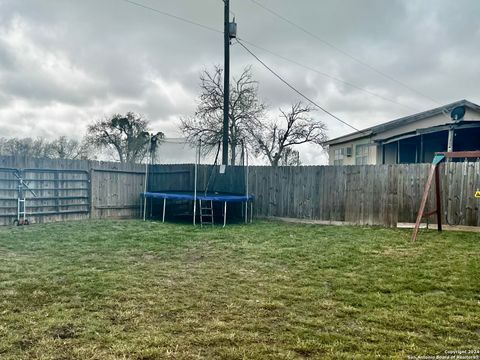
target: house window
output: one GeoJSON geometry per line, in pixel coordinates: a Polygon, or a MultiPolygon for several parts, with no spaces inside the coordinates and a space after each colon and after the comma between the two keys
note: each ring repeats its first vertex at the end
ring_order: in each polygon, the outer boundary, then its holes
{"type": "Polygon", "coordinates": [[[361,145],[356,145],[356,150],[355,155],[356,157],[355,161],[356,165],[364,165],[368,164],[369,146],[368,144],[363,144],[361,145]]]}
{"type": "Polygon", "coordinates": [[[344,150],[343,148],[339,148],[334,150],[334,165],[343,165],[344,154],[344,150]]]}

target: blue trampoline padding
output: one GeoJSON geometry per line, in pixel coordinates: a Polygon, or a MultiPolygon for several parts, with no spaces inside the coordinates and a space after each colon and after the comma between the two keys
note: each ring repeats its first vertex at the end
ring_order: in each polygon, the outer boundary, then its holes
{"type": "MultiPolygon", "coordinates": [[[[243,195],[233,195],[215,194],[211,194],[197,193],[197,200],[208,201],[235,202],[245,202],[249,201],[254,200],[254,196],[250,195],[249,196],[243,195]]],[[[189,200],[194,200],[194,193],[174,193],[152,192],[147,192],[145,193],[141,193],[142,198],[144,196],[147,198],[166,199],[189,200]]]]}

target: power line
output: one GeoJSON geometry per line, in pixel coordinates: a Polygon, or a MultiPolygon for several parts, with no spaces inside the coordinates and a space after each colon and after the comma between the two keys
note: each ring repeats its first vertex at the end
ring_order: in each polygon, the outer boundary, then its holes
{"type": "Polygon", "coordinates": [[[182,17],[169,13],[165,12],[149,6],[130,0],[120,0],[132,5],[140,7],[157,13],[165,16],[170,17],[183,22],[200,27],[207,30],[218,33],[223,34],[223,31],[218,30],[214,28],[182,17]]]}
{"type": "Polygon", "coordinates": [[[257,45],[244,39],[238,39],[245,43],[250,45],[256,48],[264,51],[274,56],[301,67],[314,72],[320,75],[341,83],[348,86],[364,92],[370,95],[377,97],[381,99],[409,109],[414,111],[418,111],[418,110],[389,98],[361,87],[352,83],[336,77],[324,72],[318,70],[307,65],[301,63],[295,60],[291,59],[260,46],[257,45]]]}
{"type": "Polygon", "coordinates": [[[318,108],[322,111],[338,121],[351,128],[358,132],[364,132],[360,130],[347,122],[341,119],[321,106],[317,103],[305,95],[284,79],[277,73],[265,63],[238,39],[237,38],[237,42],[252,56],[259,62],[269,71],[276,77],[291,89],[299,95],[318,108]]]}
{"type": "Polygon", "coordinates": [[[397,79],[376,68],[346,51],[336,46],[330,42],[323,39],[318,36],[305,28],[299,25],[285,17],[273,10],[260,3],[256,0],[249,0],[266,11],[286,22],[292,26],[314,38],[325,45],[339,52],[345,56],[366,67],[378,74],[392,81],[429,100],[439,105],[441,105],[438,101],[431,97],[419,91],[397,79]]]}
{"type": "MultiPolygon", "coordinates": [[[[315,72],[319,74],[340,82],[357,89],[391,102],[395,103],[404,107],[409,107],[404,105],[363,88],[356,85],[322,72],[297,62],[296,61],[274,53],[271,51],[247,41],[242,40],[254,47],[258,48],[278,57],[315,72]]],[[[129,4],[140,7],[171,18],[196,26],[212,32],[224,34],[222,33],[224,32],[203,24],[163,11],[157,9],[131,0],[120,0],[129,4]]],[[[238,43],[243,47],[272,73],[293,90],[320,109],[334,118],[355,130],[361,132],[360,130],[345,122],[326,110],[304,95],[284,80],[248,49],[237,39],[238,43]]],[[[263,7],[260,3],[258,5],[263,7]]]]}
{"type": "MultiPolygon", "coordinates": [[[[317,73],[323,76],[342,83],[346,85],[369,94],[398,105],[407,108],[411,110],[417,111],[417,110],[393,100],[361,87],[343,80],[335,77],[329,74],[325,73],[296,61],[275,53],[265,48],[259,46],[253,43],[246,40],[241,40],[254,47],[269,53],[274,56],[275,56],[309,70],[317,73]]],[[[169,13],[165,12],[149,6],[130,0],[121,0],[132,5],[140,7],[171,18],[193,25],[197,26],[210,31],[223,34],[223,32],[203,24],[195,22],[191,20],[169,13]]],[[[219,0],[222,2],[224,0],[219,0]]]]}

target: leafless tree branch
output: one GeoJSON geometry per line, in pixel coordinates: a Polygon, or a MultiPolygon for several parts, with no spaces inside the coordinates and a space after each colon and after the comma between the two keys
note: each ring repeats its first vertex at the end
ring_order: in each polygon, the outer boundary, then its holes
{"type": "Polygon", "coordinates": [[[281,121],[273,121],[266,124],[260,129],[250,129],[249,133],[251,141],[257,155],[261,155],[267,158],[272,166],[276,166],[290,164],[300,164],[298,151],[293,149],[292,146],[308,143],[313,143],[321,146],[327,139],[326,128],[324,123],[313,118],[309,115],[315,110],[310,105],[298,102],[291,106],[288,111],[280,109],[280,117],[281,121]]]}
{"type": "MultiPolygon", "coordinates": [[[[223,134],[223,69],[218,65],[212,71],[204,70],[200,76],[200,86],[201,92],[194,116],[182,118],[180,128],[191,142],[196,142],[200,139],[206,152],[215,149],[222,140],[223,134]]],[[[239,78],[234,78],[230,88],[229,127],[229,141],[231,164],[235,164],[238,159],[238,153],[237,149],[248,136],[248,128],[258,126],[265,113],[266,105],[258,99],[258,83],[252,79],[251,67],[246,67],[239,78]]]]}

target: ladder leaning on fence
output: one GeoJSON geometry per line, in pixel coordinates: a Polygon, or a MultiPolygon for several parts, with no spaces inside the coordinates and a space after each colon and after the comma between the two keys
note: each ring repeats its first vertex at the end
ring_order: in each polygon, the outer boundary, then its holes
{"type": "Polygon", "coordinates": [[[29,221],[26,216],[27,216],[27,205],[26,199],[25,192],[28,191],[35,197],[37,197],[36,193],[25,183],[22,173],[19,171],[15,171],[14,176],[19,180],[18,187],[17,210],[17,218],[13,223],[19,226],[24,225],[28,225],[29,221]]]}

